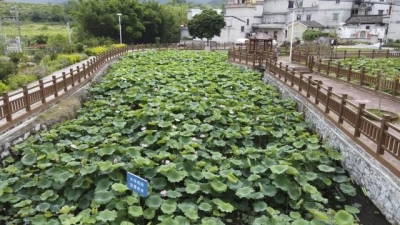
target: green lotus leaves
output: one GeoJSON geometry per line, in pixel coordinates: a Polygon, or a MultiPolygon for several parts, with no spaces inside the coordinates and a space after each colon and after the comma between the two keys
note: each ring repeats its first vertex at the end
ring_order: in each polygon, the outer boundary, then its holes
{"type": "Polygon", "coordinates": [[[350,225],[354,224],[354,217],[349,213],[344,210],[340,210],[335,214],[334,218],[335,220],[335,224],[340,225],[350,225]]]}
{"type": "Polygon", "coordinates": [[[171,214],[175,212],[177,208],[177,204],[175,200],[169,200],[171,199],[163,201],[162,205],[161,206],[161,211],[166,214],[171,214]]]}
{"type": "Polygon", "coordinates": [[[153,196],[148,197],[145,202],[146,205],[150,208],[155,210],[159,208],[161,205],[163,201],[161,197],[157,195],[153,195],[153,196]]]}
{"type": "Polygon", "coordinates": [[[114,210],[107,210],[106,208],[106,210],[99,212],[100,213],[96,216],[96,220],[97,219],[104,222],[110,221],[114,221],[117,216],[117,212],[114,210]]]}
{"type": "Polygon", "coordinates": [[[210,184],[213,189],[218,192],[225,192],[227,189],[227,185],[219,180],[215,179],[216,180],[213,180],[210,184]]]}
{"type": "Polygon", "coordinates": [[[361,213],[359,212],[361,211],[357,208],[352,206],[346,205],[345,206],[345,210],[350,213],[353,214],[361,213]]]}
{"type": "Polygon", "coordinates": [[[131,206],[128,208],[128,212],[131,216],[136,217],[140,217],[144,214],[143,213],[142,207],[138,206],[131,206]]]}
{"type": "MultiPolygon", "coordinates": [[[[226,63],[226,53],[200,51],[147,51],[128,54],[113,65],[101,81],[89,88],[91,98],[79,112],[76,118],[59,125],[48,131],[40,133],[13,148],[14,153],[20,158],[7,157],[0,172],[0,208],[5,210],[0,217],[0,223],[21,224],[25,220],[45,224],[137,224],[146,223],[167,225],[182,224],[205,224],[210,225],[235,224],[334,224],[336,220],[346,224],[347,215],[330,209],[330,202],[320,193],[329,193],[337,186],[347,196],[356,194],[343,168],[335,166],[341,158],[340,152],[322,145],[317,136],[309,132],[308,126],[292,101],[281,99],[275,88],[263,83],[258,72],[237,68],[226,63]],[[147,180],[149,196],[143,198],[126,187],[126,172],[131,172],[147,180]]],[[[341,206],[349,212],[356,213],[358,209],[341,206]]]]}

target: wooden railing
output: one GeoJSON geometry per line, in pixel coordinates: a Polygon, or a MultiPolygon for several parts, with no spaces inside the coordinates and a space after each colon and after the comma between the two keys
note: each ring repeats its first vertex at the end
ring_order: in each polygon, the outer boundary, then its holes
{"type": "Polygon", "coordinates": [[[77,66],[76,69],[72,69],[67,73],[63,72],[61,76],[54,76],[50,79],[42,79],[28,86],[23,86],[22,89],[8,93],[6,92],[2,93],[2,97],[0,99],[0,121],[3,121],[0,127],[0,133],[22,121],[34,113],[39,111],[47,107],[52,103],[56,101],[61,97],[73,92],[78,88],[82,86],[88,82],[98,70],[102,68],[106,63],[122,55],[130,49],[129,46],[108,51],[94,58],[89,60],[81,66],[77,66]]]}
{"type": "Polygon", "coordinates": [[[339,95],[333,92],[332,87],[325,87],[318,82],[312,79],[312,76],[305,77],[302,73],[296,73],[295,70],[282,65],[282,62],[278,63],[266,55],[257,57],[243,54],[238,55],[235,51],[231,50],[228,53],[228,60],[235,63],[242,63],[248,65],[256,65],[260,62],[271,73],[290,86],[295,90],[312,101],[316,108],[322,105],[322,111],[328,114],[334,114],[336,119],[337,126],[340,127],[345,122],[353,128],[352,132],[348,134],[353,138],[358,138],[362,135],[377,145],[375,148],[367,145],[364,146],[370,154],[377,158],[395,174],[400,178],[400,170],[385,158],[379,157],[387,153],[394,157],[394,160],[398,162],[400,159],[400,129],[393,124],[389,122],[390,116],[377,117],[365,109],[365,104],[355,105],[348,100],[346,94],[339,95]]]}
{"type": "MultiPolygon", "coordinates": [[[[207,47],[205,42],[201,43],[187,42],[183,42],[179,43],[172,43],[152,44],[140,44],[134,45],[134,50],[139,50],[160,49],[166,50],[170,49],[187,50],[203,50],[207,47]]],[[[210,50],[227,50],[235,47],[235,43],[220,43],[210,42],[209,45],[210,50]]]]}
{"type": "MultiPolygon", "coordinates": [[[[316,56],[312,55],[307,52],[299,52],[294,53],[292,58],[294,62],[295,61],[310,67],[311,70],[315,69],[316,70],[323,75],[333,77],[338,79],[369,88],[378,91],[389,94],[396,97],[399,97],[400,89],[400,74],[397,78],[389,79],[385,78],[379,71],[375,76],[364,67],[359,72],[354,70],[350,64],[347,68],[343,68],[339,62],[335,62],[330,59],[326,60],[318,59],[317,61],[316,56]]],[[[373,58],[384,57],[384,58],[393,57],[398,57],[398,53],[391,53],[388,51],[383,52],[373,52],[371,53],[365,52],[361,54],[360,52],[357,53],[358,57],[362,55],[373,58]]],[[[345,57],[349,57],[348,53],[344,52],[342,56],[345,57]]]]}

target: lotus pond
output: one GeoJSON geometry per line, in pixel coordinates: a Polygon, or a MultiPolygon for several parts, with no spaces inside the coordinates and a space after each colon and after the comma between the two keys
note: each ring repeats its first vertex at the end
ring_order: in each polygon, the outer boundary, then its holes
{"type": "Polygon", "coordinates": [[[7,165],[0,169],[0,222],[5,221],[9,224],[122,224],[158,224],[171,225],[194,224],[214,225],[227,224],[272,224],[314,225],[331,224],[346,225],[355,224],[353,213],[358,213],[357,205],[330,206],[329,196],[339,199],[343,198],[338,190],[346,196],[354,196],[356,192],[349,178],[340,166],[341,154],[320,142],[317,136],[309,132],[301,114],[295,110],[295,102],[280,99],[277,90],[261,82],[259,74],[229,65],[226,61],[226,53],[217,53],[202,51],[148,51],[128,55],[113,65],[103,81],[90,89],[92,98],[79,113],[77,118],[59,125],[53,129],[36,135],[13,148],[14,157],[6,158],[7,165]],[[149,196],[144,199],[126,188],[126,171],[134,173],[149,181],[149,196]]]}

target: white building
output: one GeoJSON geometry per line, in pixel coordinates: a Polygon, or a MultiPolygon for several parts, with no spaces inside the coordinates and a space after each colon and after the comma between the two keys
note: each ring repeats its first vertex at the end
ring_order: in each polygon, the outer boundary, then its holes
{"type": "MultiPolygon", "coordinates": [[[[337,33],[342,40],[350,40],[360,42],[376,42],[380,39],[384,40],[391,39],[395,40],[400,39],[400,0],[228,0],[226,7],[225,19],[226,27],[222,29],[220,37],[213,38],[213,41],[224,42],[233,42],[238,39],[248,37],[250,33],[257,32],[263,32],[268,34],[279,42],[290,41],[291,33],[291,26],[294,12],[295,27],[294,35],[301,39],[303,33],[307,28],[314,29],[320,29],[327,33],[337,33]]],[[[198,11],[188,10],[188,18],[190,19],[196,13],[201,13],[198,11]]]]}

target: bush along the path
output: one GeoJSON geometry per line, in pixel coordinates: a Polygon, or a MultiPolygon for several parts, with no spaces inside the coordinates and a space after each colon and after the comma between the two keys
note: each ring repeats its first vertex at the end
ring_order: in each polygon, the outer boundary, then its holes
{"type": "Polygon", "coordinates": [[[14,147],[14,154],[21,155],[20,159],[7,158],[8,165],[0,170],[0,204],[1,214],[0,219],[10,224],[22,224],[28,220],[32,224],[159,224],[171,225],[194,224],[214,225],[225,224],[292,224],[296,225],[353,224],[353,216],[344,209],[330,208],[327,194],[339,190],[348,195],[354,195],[355,191],[343,169],[338,166],[341,159],[340,153],[322,144],[314,134],[309,133],[301,113],[296,112],[293,101],[280,99],[277,90],[261,82],[258,74],[228,65],[225,54],[208,52],[178,51],[148,51],[129,55],[114,65],[101,83],[91,88],[92,100],[88,102],[75,119],[62,124],[56,128],[32,137],[26,142],[14,147]],[[149,181],[149,196],[144,199],[126,188],[126,171],[134,173],[149,181]]]}

